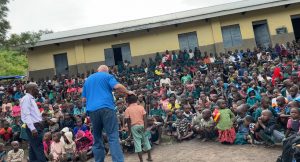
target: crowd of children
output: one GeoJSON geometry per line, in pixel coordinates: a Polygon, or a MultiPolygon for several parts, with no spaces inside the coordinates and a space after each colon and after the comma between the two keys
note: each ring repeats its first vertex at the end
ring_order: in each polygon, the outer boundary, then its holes
{"type": "MultiPolygon", "coordinates": [[[[136,98],[132,97],[128,99],[122,94],[114,93],[116,104],[116,112],[119,124],[120,140],[124,152],[130,152],[134,150],[138,153],[141,161],[142,144],[148,155],[148,160],[152,160],[150,150],[152,146],[160,144],[162,135],[173,137],[179,141],[188,140],[196,137],[203,141],[216,140],[223,144],[249,144],[254,145],[263,144],[267,147],[271,147],[276,143],[290,144],[287,149],[297,148],[291,140],[298,138],[300,123],[300,114],[299,107],[300,97],[299,92],[300,66],[300,43],[292,42],[285,45],[277,45],[266,48],[257,48],[217,54],[210,54],[201,51],[197,48],[183,51],[167,51],[156,54],[155,58],[151,58],[147,61],[143,59],[140,66],[136,65],[132,66],[127,61],[111,68],[110,73],[115,75],[116,79],[136,94],[136,98]]],[[[44,152],[48,159],[54,161],[64,161],[80,159],[83,161],[92,156],[91,147],[93,143],[92,126],[84,105],[81,101],[82,87],[86,78],[95,71],[91,71],[75,76],[56,76],[51,79],[47,78],[36,81],[30,81],[38,84],[41,94],[35,99],[42,115],[45,128],[44,133],[44,152]]],[[[24,94],[25,81],[15,80],[1,83],[0,88],[0,120],[0,135],[3,141],[0,145],[0,160],[13,161],[24,157],[24,151],[20,147],[26,141],[27,135],[25,130],[26,126],[21,122],[19,100],[24,94]],[[11,143],[13,149],[7,153],[4,148],[11,143]]],[[[283,151],[282,159],[293,151],[283,151]]],[[[110,149],[106,147],[108,154],[110,149]]],[[[104,142],[106,138],[103,133],[104,142]]]]}

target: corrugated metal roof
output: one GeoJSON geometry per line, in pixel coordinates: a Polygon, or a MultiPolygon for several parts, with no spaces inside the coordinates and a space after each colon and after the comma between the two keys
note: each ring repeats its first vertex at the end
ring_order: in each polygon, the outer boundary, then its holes
{"type": "Polygon", "coordinates": [[[66,42],[71,41],[84,39],[104,36],[108,35],[117,34],[134,31],[175,24],[187,22],[220,16],[249,11],[266,8],[279,6],[288,4],[299,3],[300,0],[245,0],[241,1],[229,3],[208,7],[196,9],[180,12],[174,13],[158,16],[135,20],[116,23],[83,28],[46,34],[41,37],[41,40],[34,46],[40,46],[49,44],[66,42]]]}

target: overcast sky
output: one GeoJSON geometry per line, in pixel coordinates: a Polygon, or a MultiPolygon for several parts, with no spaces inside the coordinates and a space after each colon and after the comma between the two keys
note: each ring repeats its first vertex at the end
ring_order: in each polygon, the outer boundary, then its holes
{"type": "Polygon", "coordinates": [[[62,31],[78,28],[87,27],[124,21],[160,15],[181,11],[198,8],[231,2],[239,0],[11,0],[9,7],[10,11],[8,14],[8,20],[10,21],[11,27],[10,33],[18,33],[26,31],[35,31],[49,29],[47,30],[62,31]]]}

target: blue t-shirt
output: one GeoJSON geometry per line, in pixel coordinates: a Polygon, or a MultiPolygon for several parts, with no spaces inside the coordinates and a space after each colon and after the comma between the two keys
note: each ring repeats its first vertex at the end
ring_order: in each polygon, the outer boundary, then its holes
{"type": "Polygon", "coordinates": [[[97,72],[88,77],[84,84],[83,88],[82,97],[86,98],[86,111],[94,111],[103,108],[109,108],[113,110],[114,110],[115,107],[114,100],[112,93],[113,89],[118,82],[117,81],[114,76],[108,73],[104,72],[97,72]]]}

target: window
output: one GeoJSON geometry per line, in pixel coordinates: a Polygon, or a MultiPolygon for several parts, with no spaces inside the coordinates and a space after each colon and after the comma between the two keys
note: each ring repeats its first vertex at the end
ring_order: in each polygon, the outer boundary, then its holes
{"type": "Polygon", "coordinates": [[[240,46],[242,43],[242,39],[239,25],[233,25],[229,26],[226,26],[222,27],[222,29],[223,43],[225,48],[235,47],[236,46],[240,46]]]}
{"type": "Polygon", "coordinates": [[[181,50],[187,50],[191,49],[194,50],[196,46],[197,48],[198,46],[198,42],[197,33],[195,32],[189,32],[191,33],[186,33],[180,34],[178,35],[179,45],[181,50]]]}

